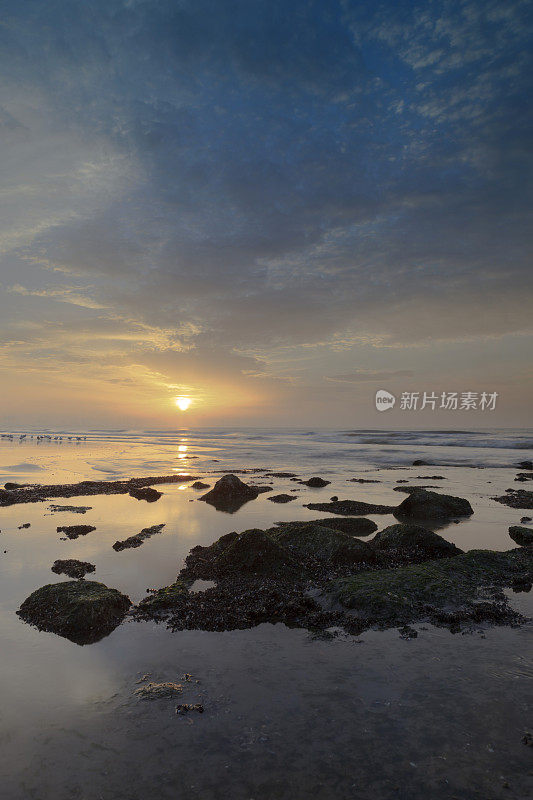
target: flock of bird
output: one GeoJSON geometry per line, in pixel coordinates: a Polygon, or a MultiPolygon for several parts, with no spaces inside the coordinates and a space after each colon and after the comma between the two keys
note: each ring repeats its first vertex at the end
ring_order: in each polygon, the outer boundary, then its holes
{"type": "Polygon", "coordinates": [[[20,434],[20,435],[9,433],[1,433],[0,438],[3,439],[14,440],[18,438],[19,442],[21,442],[27,439],[34,439],[38,442],[43,441],[63,441],[63,439],[70,441],[75,441],[77,442],[86,441],[87,437],[85,436],[75,436],[71,435],[69,436],[57,435],[53,436],[49,434],[20,434]]]}

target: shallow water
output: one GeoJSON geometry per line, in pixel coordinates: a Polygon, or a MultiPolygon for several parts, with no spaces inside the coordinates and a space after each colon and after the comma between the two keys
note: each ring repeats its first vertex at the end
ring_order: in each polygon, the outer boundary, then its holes
{"type": "MultiPolygon", "coordinates": [[[[24,624],[14,612],[35,587],[62,579],[49,571],[56,558],[79,558],[97,565],[93,578],[127,593],[136,603],[148,589],[172,582],[191,546],[210,543],[227,531],[268,526],[280,519],[315,519],[323,514],[303,508],[303,503],[338,497],[396,504],[406,496],[393,490],[399,480],[437,485],[441,491],[469,498],[475,513],[469,520],[446,526],[438,532],[462,548],[510,549],[507,527],[533,512],[510,509],[489,499],[509,488],[529,488],[516,482],[514,464],[532,455],[522,447],[530,433],[484,432],[483,442],[494,441],[496,447],[455,445],[460,434],[420,434],[399,445],[359,443],[365,434],[245,431],[241,433],[211,432],[85,434],[87,441],[0,440],[0,479],[39,483],[187,472],[212,484],[217,476],[208,471],[262,466],[307,477],[316,473],[332,481],[325,489],[308,489],[286,479],[247,476],[245,480],[273,484],[274,493],[297,491],[294,502],[276,506],[265,493],[230,516],[200,502],[190,484],[160,486],[164,497],[152,504],[123,495],[93,496],[0,508],[0,613],[2,636],[0,731],[0,782],[2,798],[74,798],[239,798],[460,798],[527,798],[533,790],[533,750],[520,742],[525,730],[532,730],[532,627],[488,629],[461,636],[428,626],[418,626],[419,637],[405,642],[395,630],[322,641],[304,631],[266,624],[252,630],[217,633],[194,631],[171,633],[162,626],[128,620],[103,641],[82,647],[24,624]],[[151,673],[151,680],[176,680],[190,672],[194,681],[184,684],[183,702],[202,702],[206,713],[175,716],[175,700],[142,701],[133,696],[139,677],[151,673]],[[166,527],[137,549],[114,552],[111,544],[161,521],[166,527]],[[62,540],[57,525],[93,524],[97,530],[75,540],[62,540]],[[49,511],[51,503],[91,506],[85,515],[49,511]],[[415,457],[456,466],[407,467],[415,457]],[[348,483],[350,476],[378,479],[376,484],[348,483]],[[446,479],[426,481],[418,477],[438,474],[446,479]]],[[[532,593],[511,595],[512,605],[533,616],[532,593]]],[[[381,529],[395,520],[391,515],[370,515],[381,529]]]]}

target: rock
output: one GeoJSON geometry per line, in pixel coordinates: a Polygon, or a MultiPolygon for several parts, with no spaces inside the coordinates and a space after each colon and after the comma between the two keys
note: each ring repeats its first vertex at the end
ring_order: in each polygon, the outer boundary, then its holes
{"type": "Polygon", "coordinates": [[[465,499],[448,495],[444,495],[434,492],[422,489],[410,493],[406,499],[400,504],[395,512],[396,517],[408,517],[442,519],[447,519],[458,516],[467,516],[473,514],[473,510],[469,502],[465,499]]]}
{"type": "Polygon", "coordinates": [[[307,480],[302,480],[301,483],[306,485],[312,488],[321,488],[327,486],[332,482],[322,479],[321,477],[312,477],[307,480]]]}
{"type": "Polygon", "coordinates": [[[188,594],[188,587],[186,582],[179,580],[168,586],[157,590],[151,591],[149,596],[143,599],[138,607],[149,614],[174,607],[179,600],[188,594]]]}
{"type": "Polygon", "coordinates": [[[413,467],[414,466],[429,466],[431,465],[430,462],[425,461],[420,459],[417,459],[412,462],[413,467]]]}
{"type": "Polygon", "coordinates": [[[162,493],[150,487],[143,487],[139,488],[134,488],[130,490],[129,495],[133,497],[138,500],[144,500],[151,503],[157,501],[162,495],[162,493]]]}
{"type": "Polygon", "coordinates": [[[165,527],[165,523],[161,523],[141,530],[141,532],[126,539],[127,540],[118,541],[113,544],[113,549],[118,552],[130,548],[136,548],[142,545],[145,540],[158,533],[165,527]]]}
{"type": "Polygon", "coordinates": [[[57,512],[68,512],[81,514],[85,514],[87,511],[92,510],[92,507],[83,506],[61,505],[57,505],[53,504],[49,506],[49,510],[54,513],[57,512]]]}
{"type": "Polygon", "coordinates": [[[525,527],[519,526],[510,526],[509,529],[509,534],[512,539],[521,546],[533,546],[533,531],[525,527]]]}
{"type": "Polygon", "coordinates": [[[502,552],[477,550],[450,557],[397,568],[360,573],[352,577],[338,579],[330,584],[328,591],[329,597],[352,611],[369,626],[393,627],[427,619],[436,624],[456,626],[463,622],[476,622],[487,621],[502,624],[512,624],[522,618],[508,606],[500,591],[501,587],[510,585],[516,578],[516,573],[521,569],[530,579],[533,572],[533,552],[526,548],[502,552]]]}
{"type": "Polygon", "coordinates": [[[286,503],[292,501],[296,499],[294,495],[282,494],[277,495],[268,497],[268,501],[269,500],[276,503],[286,503]]]}
{"type": "Polygon", "coordinates": [[[8,482],[4,484],[5,491],[6,490],[13,490],[17,489],[26,488],[30,486],[30,484],[20,484],[12,482],[8,482]]]}
{"type": "Polygon", "coordinates": [[[518,463],[518,467],[522,469],[529,470],[533,470],[533,461],[529,460],[525,460],[518,463]]]}
{"type": "Polygon", "coordinates": [[[60,526],[55,530],[59,533],[63,532],[71,540],[87,534],[97,529],[93,526],[89,525],[76,525],[72,526],[60,526]]]}
{"type": "Polygon", "coordinates": [[[348,482],[361,483],[359,484],[372,483],[379,483],[382,481],[375,479],[370,479],[354,478],[350,478],[352,479],[347,479],[348,482]]]}
{"type": "Polygon", "coordinates": [[[371,563],[375,560],[375,555],[369,545],[347,534],[329,527],[323,527],[318,524],[296,525],[290,524],[277,528],[272,533],[272,538],[293,556],[299,563],[310,564],[317,562],[334,566],[357,564],[362,562],[371,563]]]}
{"type": "Polygon", "coordinates": [[[218,480],[212,490],[198,499],[204,501],[212,505],[218,510],[228,513],[233,513],[239,509],[242,505],[250,500],[257,498],[260,493],[260,489],[246,484],[242,481],[234,474],[226,474],[218,480]]]}
{"type": "Polygon", "coordinates": [[[55,574],[65,574],[74,579],[82,579],[87,573],[95,572],[95,566],[89,562],[85,562],[74,559],[59,560],[61,559],[55,561],[51,569],[55,574]]]}
{"type": "Polygon", "coordinates": [[[31,527],[31,524],[29,523],[24,523],[19,526],[18,527],[19,530],[23,529],[27,529],[31,527]]]}
{"type": "Polygon", "coordinates": [[[521,518],[520,522],[523,523],[527,523],[533,521],[533,518],[526,516],[525,516],[521,518]]]}
{"type": "Polygon", "coordinates": [[[411,562],[427,560],[458,555],[463,551],[439,535],[428,529],[416,525],[404,524],[396,524],[388,527],[376,534],[370,545],[378,551],[397,554],[401,559],[411,562]]]}
{"type": "Polygon", "coordinates": [[[513,508],[520,509],[529,509],[533,508],[533,491],[508,489],[506,490],[507,494],[499,497],[492,497],[493,500],[513,508]]]}
{"type": "Polygon", "coordinates": [[[257,575],[278,577],[282,575],[296,575],[301,572],[301,568],[286,549],[282,547],[264,531],[259,529],[251,529],[243,532],[228,547],[223,549],[215,564],[215,570],[217,574],[226,574],[236,572],[241,575],[257,575]]]}
{"type": "Polygon", "coordinates": [[[330,501],[333,502],[334,502],[338,501],[339,497],[335,495],[335,496],[330,497],[330,501]]]}
{"type": "Polygon", "coordinates": [[[159,683],[151,682],[136,689],[133,694],[142,699],[153,700],[165,698],[169,698],[181,695],[183,691],[183,687],[181,683],[169,682],[163,682],[159,683]]]}
{"type": "Polygon", "coordinates": [[[275,523],[278,527],[290,525],[295,526],[299,525],[304,526],[317,525],[334,529],[353,536],[366,536],[376,531],[378,526],[374,521],[361,517],[340,517],[328,517],[309,521],[298,521],[275,523]]]}
{"type": "Polygon", "coordinates": [[[396,506],[389,506],[373,504],[358,501],[346,500],[340,500],[327,503],[311,503],[304,506],[310,509],[347,516],[352,516],[368,514],[385,514],[394,513],[396,506]]]}
{"type": "Polygon", "coordinates": [[[399,486],[393,487],[393,491],[401,492],[402,493],[408,494],[421,489],[440,488],[435,485],[427,484],[429,485],[423,485],[399,486]]]}
{"type": "Polygon", "coordinates": [[[515,477],[515,481],[522,482],[533,481],[533,473],[527,472],[523,472],[525,473],[520,473],[515,477]]]}
{"type": "Polygon", "coordinates": [[[265,475],[269,477],[284,478],[293,478],[297,477],[297,473],[287,472],[269,472],[265,475]]]}
{"type": "Polygon", "coordinates": [[[81,645],[95,642],[110,634],[122,620],[131,604],[130,599],[115,589],[111,589],[100,583],[82,580],[63,582],[46,585],[35,591],[24,601],[17,613],[25,621],[34,625],[39,629],[55,633],[81,645]]]}
{"type": "Polygon", "coordinates": [[[191,486],[191,488],[196,489],[204,489],[209,488],[210,485],[201,481],[195,481],[191,486]]]}

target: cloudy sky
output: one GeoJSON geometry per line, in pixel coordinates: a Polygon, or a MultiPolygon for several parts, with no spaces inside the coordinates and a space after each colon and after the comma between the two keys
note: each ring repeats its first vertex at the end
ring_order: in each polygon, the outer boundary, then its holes
{"type": "Polygon", "coordinates": [[[531,92],[531,6],[528,0],[388,0],[29,0],[5,1],[0,22],[0,387],[1,426],[171,426],[178,425],[471,426],[528,424],[531,405],[531,92]],[[392,391],[498,391],[495,412],[376,413],[373,397],[380,387],[392,391]],[[176,410],[175,396],[193,398],[188,412],[176,410]]]}

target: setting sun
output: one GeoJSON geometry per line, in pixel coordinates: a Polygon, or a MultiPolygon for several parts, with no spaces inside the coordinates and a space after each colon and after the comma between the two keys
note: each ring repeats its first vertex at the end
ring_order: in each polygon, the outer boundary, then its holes
{"type": "Polygon", "coordinates": [[[190,397],[184,396],[180,396],[175,398],[175,403],[178,408],[182,411],[186,411],[190,406],[192,401],[190,397]]]}

